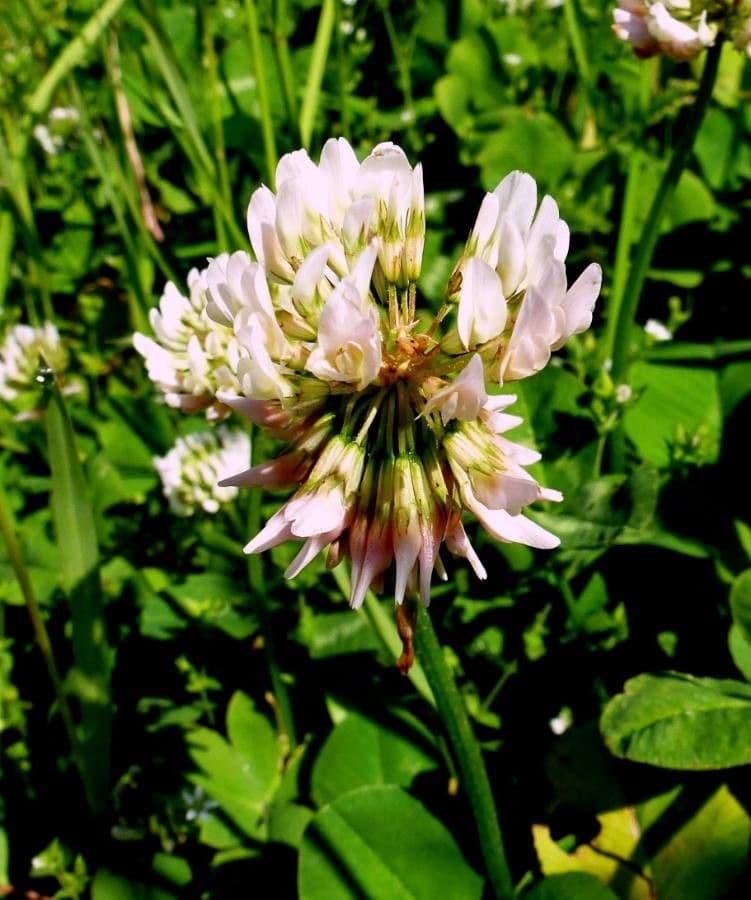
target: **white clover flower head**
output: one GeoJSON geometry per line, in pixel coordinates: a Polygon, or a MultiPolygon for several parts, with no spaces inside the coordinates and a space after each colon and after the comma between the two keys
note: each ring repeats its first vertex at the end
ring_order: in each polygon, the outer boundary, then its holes
{"type": "Polygon", "coordinates": [[[35,389],[41,368],[47,368],[58,374],[62,374],[68,365],[68,353],[61,341],[57,328],[50,322],[46,322],[40,327],[18,324],[9,329],[0,347],[0,398],[11,404],[18,400],[21,395],[35,389]]]}
{"type": "Polygon", "coordinates": [[[180,298],[178,316],[163,308],[152,316],[158,343],[139,337],[140,349],[165,393],[223,404],[262,427],[287,445],[281,455],[222,480],[222,486],[292,487],[292,496],[244,549],[259,553],[289,539],[304,542],[286,574],[292,578],[321,551],[331,567],[347,556],[351,562],[351,605],[359,606],[371,585],[381,585],[393,566],[393,592],[398,603],[412,592],[428,603],[433,572],[445,577],[441,548],[468,561],[480,579],[487,575],[461,523],[464,512],[473,513],[494,538],[542,548],[556,547],[558,539],[525,516],[526,506],[539,500],[561,500],[560,493],[544,489],[524,469],[539,456],[504,436],[522,421],[504,411],[516,398],[492,393],[491,387],[537,372],[571,334],[588,328],[600,284],[600,268],[594,264],[569,288],[565,265],[569,232],[550,196],[537,203],[537,187],[531,176],[512,172],[483,203],[476,225],[446,289],[444,306],[431,320],[419,315],[418,283],[425,240],[425,203],[422,166],[412,166],[403,150],[390,142],[378,145],[361,163],[350,145],[342,138],[327,141],[317,164],[302,150],[283,156],[276,171],[276,193],[264,185],[252,194],[246,216],[255,262],[242,252],[212,262],[202,276],[203,289],[190,299],[180,298]],[[220,388],[210,381],[211,365],[190,367],[188,345],[197,340],[201,354],[214,328],[236,349],[224,355],[232,386],[220,388]]]}
{"type": "Polygon", "coordinates": [[[237,486],[219,486],[220,481],[247,464],[250,457],[250,439],[244,431],[221,426],[180,437],[164,457],[155,457],[153,461],[162,483],[163,491],[173,513],[182,516],[190,516],[201,510],[210,514],[218,512],[221,506],[232,501],[237,494],[237,486]]]}
{"type": "Polygon", "coordinates": [[[637,56],[648,57],[661,53],[677,61],[687,61],[695,58],[715,42],[720,32],[730,32],[737,39],[736,46],[740,49],[746,49],[742,39],[743,25],[749,18],[738,14],[737,3],[724,0],[713,2],[706,0],[618,0],[618,6],[613,11],[613,30],[617,37],[630,44],[637,56]]]}
{"type": "MultiPolygon", "coordinates": [[[[233,315],[209,317],[206,310],[210,302],[222,297],[223,280],[234,276],[238,255],[223,254],[201,271],[194,269],[188,274],[188,296],[184,296],[172,282],[167,283],[158,307],[150,310],[149,319],[155,337],[137,333],[133,337],[133,345],[145,360],[148,374],[168,405],[186,411],[206,410],[208,418],[221,418],[229,412],[216,398],[221,390],[237,390],[239,386],[238,369],[243,352],[235,336],[233,315]],[[215,275],[212,283],[214,294],[210,293],[209,272],[215,275]]],[[[250,265],[248,254],[238,254],[247,260],[250,265]]],[[[238,309],[242,304],[238,300],[233,307],[238,309]]],[[[226,288],[226,296],[231,296],[231,288],[226,288]]]]}

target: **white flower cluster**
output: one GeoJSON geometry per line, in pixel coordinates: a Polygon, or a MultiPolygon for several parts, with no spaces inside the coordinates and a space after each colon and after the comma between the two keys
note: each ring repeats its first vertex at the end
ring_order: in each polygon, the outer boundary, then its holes
{"type": "MultiPolygon", "coordinates": [[[[134,346],[145,359],[149,376],[163,394],[168,405],[187,411],[206,408],[209,418],[220,418],[226,411],[216,400],[216,394],[221,390],[237,389],[238,382],[233,373],[238,363],[240,352],[231,330],[207,316],[207,269],[200,271],[193,269],[188,276],[188,297],[184,296],[172,282],[168,283],[157,308],[151,309],[149,317],[156,339],[136,332],[133,339],[134,346]]],[[[223,254],[211,263],[215,268],[226,270],[230,261],[229,255],[223,254]]]]}
{"type": "Polygon", "coordinates": [[[40,327],[18,324],[9,329],[0,348],[0,398],[12,404],[23,394],[34,389],[37,383],[41,368],[48,368],[57,373],[62,373],[68,364],[68,354],[61,341],[57,328],[51,322],[46,322],[40,327]]]}
{"type": "Polygon", "coordinates": [[[246,221],[255,261],[242,251],[211,261],[203,273],[193,273],[189,300],[171,286],[151,319],[157,340],[136,335],[136,345],[167,401],[184,409],[225,404],[287,443],[287,452],[223,482],[226,486],[295,486],[294,495],[245,549],[256,553],[291,538],[305,542],[288,571],[290,578],[323,549],[331,566],[347,555],[352,565],[352,605],[359,606],[367,589],[395,562],[394,591],[398,602],[413,588],[427,603],[433,570],[445,576],[440,547],[467,558],[480,578],[486,574],[463,529],[462,512],[470,510],[496,539],[552,548],[558,540],[524,516],[523,508],[538,499],[557,500],[561,495],[540,487],[524,469],[538,454],[509,441],[504,434],[521,421],[503,411],[515,398],[487,396],[486,383],[501,384],[539,372],[570,335],[589,327],[602,276],[594,263],[569,288],[565,264],[570,234],[550,196],[539,203],[534,179],[514,171],[485,199],[472,234],[448,284],[444,304],[432,321],[419,316],[417,287],[425,239],[425,205],[422,166],[412,167],[403,151],[391,142],[378,145],[361,163],[345,139],[327,141],[317,166],[303,150],[283,156],[276,171],[276,194],[263,185],[251,197],[246,221]]]}
{"type": "Polygon", "coordinates": [[[245,432],[221,426],[216,429],[197,432],[178,438],[171,450],[163,457],[154,457],[154,464],[161,479],[164,493],[173,512],[182,516],[190,516],[200,509],[208,513],[216,513],[222,505],[232,501],[237,493],[237,487],[220,487],[218,482],[248,464],[250,456],[250,440],[245,432]]]}
{"type": "Polygon", "coordinates": [[[678,61],[691,60],[714,43],[721,33],[727,34],[737,49],[751,56],[751,0],[678,0],[618,0],[618,7],[613,10],[613,30],[620,39],[630,43],[638,56],[647,57],[660,53],[678,61]]]}

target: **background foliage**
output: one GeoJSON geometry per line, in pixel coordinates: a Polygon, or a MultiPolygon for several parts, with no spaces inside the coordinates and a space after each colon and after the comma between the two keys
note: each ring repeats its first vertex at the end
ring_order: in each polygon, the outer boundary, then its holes
{"type": "Polygon", "coordinates": [[[279,897],[480,898],[487,889],[470,816],[422,671],[404,680],[393,665],[398,648],[388,599],[351,613],[342,596],[346,573],[313,566],[290,584],[281,575],[293,551],[285,546],[248,566],[240,547],[279,498],[245,494],[215,517],[174,518],[160,492],[151,458],[203,423],[160,406],[130,341],[166,282],[223,250],[248,246],[243,224],[246,201],[282,152],[345,134],[361,152],[392,138],[425,164],[429,235],[421,288],[436,304],[483,195],[512,168],[523,167],[556,197],[573,233],[571,268],[599,260],[607,274],[594,329],[518,390],[523,439],[545,453],[535,476],[567,495],[561,509],[537,517],[564,540],[552,555],[479,539],[491,578],[480,584],[460,565],[434,592],[432,614],[484,749],[514,870],[532,899],[699,900],[748,896],[751,795],[751,534],[746,423],[751,404],[751,341],[748,334],[749,78],[742,56],[725,47],[711,105],[667,215],[637,317],[665,321],[676,339],[659,343],[640,327],[620,333],[614,323],[645,217],[701,68],[633,57],[611,34],[609,3],[597,0],[419,3],[130,0],[6,0],[0,31],[0,294],[2,323],[55,321],[72,356],[62,395],[50,386],[0,411],[3,541],[0,545],[0,886],[68,898],[234,897],[259,885],[279,897]],[[629,367],[615,384],[606,363],[625,340],[629,367]],[[77,123],[50,118],[54,107],[75,107],[77,123]],[[55,152],[45,151],[37,126],[46,126],[55,152]]]}

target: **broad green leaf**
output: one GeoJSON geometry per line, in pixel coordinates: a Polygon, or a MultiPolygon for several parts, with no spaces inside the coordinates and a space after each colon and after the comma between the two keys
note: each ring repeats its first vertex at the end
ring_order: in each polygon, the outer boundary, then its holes
{"type": "MultiPolygon", "coordinates": [[[[533,826],[533,841],[542,872],[550,877],[535,889],[540,890],[551,881],[550,891],[556,890],[554,879],[561,879],[561,891],[571,881],[572,889],[580,878],[582,894],[561,892],[560,897],[590,897],[585,891],[586,878],[593,880],[592,888],[607,892],[591,896],[614,897],[609,885],[618,892],[619,900],[652,900],[648,881],[637,874],[646,867],[646,860],[640,846],[640,829],[635,810],[631,807],[623,807],[597,815],[599,829],[595,837],[568,853],[554,841],[547,826],[539,825],[533,826]]],[[[544,893],[540,896],[559,897],[558,893],[544,893]]],[[[534,892],[527,896],[538,897],[534,892]]]]}
{"type": "Polygon", "coordinates": [[[477,160],[480,166],[483,185],[489,190],[493,189],[504,175],[515,169],[527,170],[546,187],[553,187],[558,184],[571,165],[574,150],[570,138],[556,119],[544,112],[531,115],[525,110],[510,110],[504,117],[505,121],[499,130],[487,135],[477,160]]]}
{"type": "Polygon", "coordinates": [[[737,624],[733,624],[730,629],[728,637],[728,646],[733,662],[746,679],[747,681],[751,682],[751,640],[746,636],[746,632],[737,624]]]}
{"type": "Polygon", "coordinates": [[[726,900],[747,895],[736,882],[746,863],[751,833],[751,824],[747,813],[726,787],[722,786],[693,810],[691,792],[680,789],[649,801],[639,808],[639,818],[645,834],[666,830],[673,823],[669,838],[659,843],[649,864],[655,896],[663,900],[726,900]]]}
{"type": "Polygon", "coordinates": [[[468,864],[445,826],[428,813],[419,802],[395,786],[370,786],[343,795],[317,813],[305,833],[299,859],[298,883],[300,900],[350,900],[354,896],[365,896],[372,900],[433,900],[437,897],[449,897],[453,900],[479,900],[483,891],[483,880],[468,864]]]}
{"type": "Polygon", "coordinates": [[[717,458],[721,429],[721,412],[716,374],[709,369],[662,365],[639,362],[632,367],[632,387],[640,393],[638,401],[625,412],[624,421],[626,433],[643,459],[659,467],[667,466],[673,453],[681,449],[700,456],[703,461],[712,462],[717,458]]]}
{"type": "Polygon", "coordinates": [[[365,785],[388,784],[408,787],[416,775],[436,767],[436,761],[425,735],[417,733],[404,722],[395,724],[401,725],[401,733],[384,724],[376,723],[355,714],[349,714],[333,731],[324,744],[316,760],[312,774],[312,795],[317,805],[321,806],[351,790],[365,785]],[[347,764],[342,766],[342,760],[347,760],[347,764]]]}
{"type": "Polygon", "coordinates": [[[99,559],[93,511],[84,474],[78,456],[74,432],[60,391],[53,385],[46,412],[47,437],[52,481],[51,508],[59,554],[61,582],[70,599],[74,666],[68,676],[69,687],[79,700],[81,712],[79,740],[79,759],[88,799],[93,810],[102,811],[109,802],[109,758],[112,709],[110,699],[111,652],[108,645],[99,572],[99,559]]]}
{"type": "Polygon", "coordinates": [[[678,673],[664,673],[655,675],[643,674],[627,682],[623,693],[612,699],[606,706],[601,719],[601,729],[606,742],[613,753],[631,760],[669,768],[695,770],[725,768],[751,763],[751,686],[740,682],[697,677],[678,673]]]}
{"type": "Polygon", "coordinates": [[[166,587],[165,592],[176,601],[190,617],[220,629],[236,639],[246,638],[257,629],[256,617],[246,608],[240,607],[247,602],[237,580],[210,571],[189,575],[182,583],[166,587]]]}
{"type": "Polygon", "coordinates": [[[741,630],[747,640],[751,642],[751,569],[747,569],[738,576],[733,583],[730,593],[730,606],[734,622],[741,630]]]}
{"type": "Polygon", "coordinates": [[[619,900],[616,894],[604,885],[594,876],[581,872],[569,872],[548,877],[534,886],[531,890],[523,895],[523,900],[619,900]]]}
{"type": "Polygon", "coordinates": [[[254,709],[251,699],[237,691],[230,702],[227,714],[227,726],[231,743],[215,732],[205,728],[198,728],[188,734],[191,756],[200,772],[191,776],[191,780],[206,791],[247,836],[257,839],[265,839],[265,814],[280,779],[281,751],[279,742],[270,724],[254,709]]]}
{"type": "Polygon", "coordinates": [[[255,780],[257,793],[261,797],[269,797],[271,786],[277,782],[279,776],[281,751],[279,739],[269,719],[257,711],[251,699],[244,693],[236,691],[230,700],[227,711],[227,732],[231,743],[249,764],[246,768],[247,773],[255,780]]]}
{"type": "Polygon", "coordinates": [[[175,900],[176,894],[138,881],[134,881],[105,869],[98,869],[91,886],[91,900],[175,900]]]}

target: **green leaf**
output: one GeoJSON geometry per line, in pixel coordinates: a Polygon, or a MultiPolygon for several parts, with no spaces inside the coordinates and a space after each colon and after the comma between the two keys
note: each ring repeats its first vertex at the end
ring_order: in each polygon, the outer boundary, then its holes
{"type": "Polygon", "coordinates": [[[668,768],[695,770],[724,768],[751,763],[751,686],[740,682],[697,677],[676,673],[643,674],[627,682],[623,693],[612,699],[606,706],[601,719],[601,730],[608,746],[614,754],[635,761],[668,768]]]}
{"type": "Polygon", "coordinates": [[[690,448],[696,442],[695,452],[700,453],[703,461],[712,462],[717,458],[722,423],[717,377],[711,370],[681,366],[670,366],[639,362],[631,368],[631,386],[641,393],[638,401],[625,412],[624,421],[626,433],[643,459],[659,467],[667,466],[671,458],[671,448],[685,445],[690,448]]]}
{"type": "Polygon", "coordinates": [[[239,590],[237,581],[226,576],[209,572],[204,572],[188,576],[181,584],[168,586],[164,592],[174,599],[187,614],[193,618],[220,629],[232,637],[238,639],[246,638],[256,630],[257,624],[255,616],[247,610],[238,609],[241,605],[247,602],[244,594],[239,590]]]}
{"type": "Polygon", "coordinates": [[[734,621],[748,641],[751,641],[751,568],[741,573],[733,582],[730,593],[730,607],[734,621]]]}
{"type": "Polygon", "coordinates": [[[343,795],[317,813],[305,833],[299,859],[298,885],[300,900],[350,900],[354,896],[365,896],[372,900],[433,900],[437,897],[449,897],[453,900],[479,900],[483,890],[483,880],[467,863],[447,829],[427,812],[422,805],[399,788],[392,786],[374,786],[359,789],[343,795]]]}
{"type": "Polygon", "coordinates": [[[105,869],[99,869],[94,878],[91,888],[91,900],[175,900],[176,894],[143,883],[131,880],[105,869]]]}
{"type": "Polygon", "coordinates": [[[747,813],[726,786],[718,789],[696,809],[696,802],[690,791],[680,789],[650,800],[639,809],[639,817],[646,836],[654,829],[661,831],[672,824],[671,838],[660,843],[649,863],[654,886],[654,895],[662,900],[725,900],[732,897],[747,896],[745,891],[738,892],[737,878],[743,870],[747,857],[751,827],[747,813]]]}
{"type": "Polygon", "coordinates": [[[333,731],[324,744],[316,760],[312,774],[312,795],[317,805],[321,806],[357,787],[376,784],[389,784],[408,787],[416,775],[436,767],[436,760],[425,745],[425,736],[408,735],[410,730],[404,722],[400,724],[407,734],[400,734],[383,724],[375,723],[356,714],[349,714],[333,731]],[[347,760],[347,765],[342,765],[342,760],[347,760]]]}
{"type": "Polygon", "coordinates": [[[746,634],[737,624],[733,624],[730,629],[728,637],[728,648],[734,663],[741,672],[747,681],[751,682],[751,641],[746,634]]]}
{"type": "Polygon", "coordinates": [[[52,485],[51,507],[60,561],[60,574],[63,587],[70,598],[74,665],[68,676],[69,687],[79,700],[81,711],[79,738],[79,759],[88,800],[93,810],[102,811],[109,803],[109,757],[111,722],[110,677],[112,656],[108,645],[98,564],[98,550],[93,511],[78,454],[73,430],[60,391],[53,385],[46,413],[47,435],[52,485]]]}
{"type": "Polygon", "coordinates": [[[581,872],[572,872],[549,876],[537,884],[527,893],[523,894],[523,900],[617,900],[617,895],[592,875],[581,872]]]}
{"type": "Polygon", "coordinates": [[[205,790],[247,836],[257,839],[265,839],[265,814],[280,779],[281,750],[278,739],[269,722],[254,709],[251,699],[237,691],[230,701],[227,713],[227,726],[231,744],[216,732],[201,727],[188,735],[191,757],[201,772],[190,779],[205,790]]]}
{"type": "Polygon", "coordinates": [[[480,166],[482,183],[489,190],[495,187],[502,176],[515,169],[522,169],[529,172],[548,188],[556,186],[570,167],[573,158],[574,148],[565,130],[553,117],[546,113],[530,115],[527,111],[511,110],[504,117],[503,127],[487,136],[476,160],[480,166]]]}

